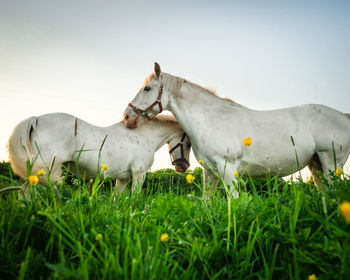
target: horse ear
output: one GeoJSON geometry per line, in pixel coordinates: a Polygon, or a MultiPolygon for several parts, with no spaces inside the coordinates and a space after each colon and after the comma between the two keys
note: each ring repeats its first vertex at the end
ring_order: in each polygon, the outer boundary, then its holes
{"type": "Polygon", "coordinates": [[[154,68],[154,72],[157,78],[159,78],[161,73],[161,69],[159,64],[156,62],[155,63],[154,68]]]}

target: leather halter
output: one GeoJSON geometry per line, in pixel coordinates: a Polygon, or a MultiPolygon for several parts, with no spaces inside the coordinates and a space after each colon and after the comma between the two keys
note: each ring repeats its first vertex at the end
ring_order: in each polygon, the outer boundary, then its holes
{"type": "Polygon", "coordinates": [[[147,120],[151,121],[157,114],[161,113],[163,109],[162,106],[161,102],[161,98],[163,91],[163,84],[161,84],[159,89],[158,92],[158,96],[155,102],[150,105],[150,106],[143,110],[137,107],[130,103],[128,104],[132,109],[138,116],[144,116],[147,120]],[[151,116],[148,115],[148,111],[150,111],[155,105],[158,105],[159,109],[159,112],[151,116]]]}
{"type": "Polygon", "coordinates": [[[173,160],[172,161],[172,165],[176,165],[180,162],[184,162],[190,166],[190,164],[186,158],[185,159],[184,152],[184,142],[186,135],[186,133],[184,132],[180,142],[173,147],[169,152],[171,159],[173,159],[172,154],[179,146],[181,150],[181,157],[177,159],[173,160]]]}

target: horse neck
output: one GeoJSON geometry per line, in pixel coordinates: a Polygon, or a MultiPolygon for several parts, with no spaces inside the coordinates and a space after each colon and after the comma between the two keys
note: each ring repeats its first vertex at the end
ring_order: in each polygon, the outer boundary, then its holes
{"type": "Polygon", "coordinates": [[[154,143],[156,151],[160,149],[163,145],[168,144],[169,144],[175,140],[173,139],[181,138],[183,131],[180,126],[177,122],[168,121],[164,120],[160,120],[156,118],[152,121],[147,124],[146,124],[148,131],[149,134],[152,139],[153,144],[154,143]]]}
{"type": "Polygon", "coordinates": [[[236,108],[237,110],[248,109],[236,103],[221,98],[211,93],[207,90],[197,85],[180,78],[166,74],[164,85],[168,85],[169,94],[167,107],[165,108],[173,113],[181,126],[191,138],[195,136],[192,132],[197,130],[198,127],[205,127],[211,118],[215,117],[222,113],[226,108],[232,112],[236,108]]]}

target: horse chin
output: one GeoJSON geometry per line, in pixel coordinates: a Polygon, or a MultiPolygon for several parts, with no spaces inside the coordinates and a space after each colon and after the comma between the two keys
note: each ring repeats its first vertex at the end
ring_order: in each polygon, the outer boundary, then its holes
{"type": "Polygon", "coordinates": [[[182,164],[180,165],[176,165],[175,167],[175,171],[181,173],[183,173],[188,169],[189,165],[187,164],[182,164]]]}

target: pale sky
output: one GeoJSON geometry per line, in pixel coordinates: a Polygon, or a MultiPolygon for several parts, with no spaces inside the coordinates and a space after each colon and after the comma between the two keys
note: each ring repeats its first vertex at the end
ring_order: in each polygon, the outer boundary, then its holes
{"type": "MultiPolygon", "coordinates": [[[[23,119],[47,113],[64,112],[74,115],[95,125],[108,126],[121,120],[124,109],[137,92],[146,76],[152,72],[154,61],[160,63],[163,71],[192,81],[206,87],[215,88],[219,96],[228,97],[245,106],[261,110],[279,108],[309,103],[323,104],[350,114],[350,1],[243,1],[116,1],[100,0],[38,1],[0,0],[0,160],[7,160],[5,145],[13,127],[23,119]]],[[[154,169],[171,167],[166,146],[157,153],[154,169]]],[[[191,166],[199,166],[192,155],[191,166]]]]}

